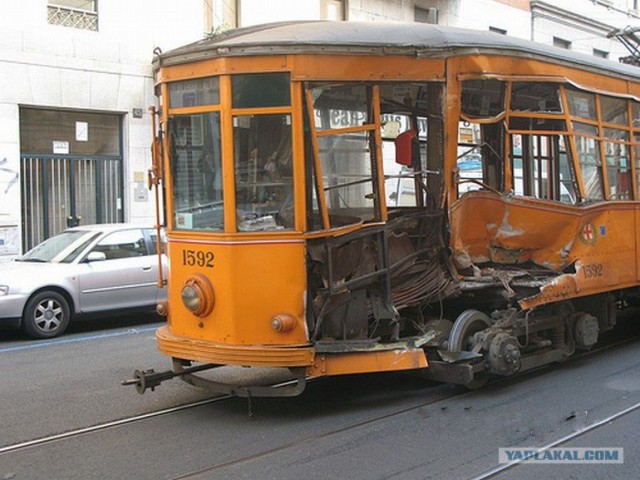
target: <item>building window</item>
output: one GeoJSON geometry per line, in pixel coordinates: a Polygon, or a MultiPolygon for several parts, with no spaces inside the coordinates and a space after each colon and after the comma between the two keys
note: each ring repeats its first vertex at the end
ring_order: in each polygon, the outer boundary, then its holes
{"type": "Polygon", "coordinates": [[[203,0],[205,12],[208,18],[205,18],[205,31],[215,35],[232,28],[237,28],[239,24],[240,8],[241,0],[225,0],[221,1],[211,0],[203,0]]]}
{"type": "Polygon", "coordinates": [[[98,0],[48,0],[48,24],[57,25],[94,31],[98,31],[98,15],[97,4],[98,0]]]}
{"type": "Polygon", "coordinates": [[[324,20],[346,20],[344,1],[342,0],[322,0],[321,5],[321,18],[324,20]]]}
{"type": "Polygon", "coordinates": [[[553,37],[553,45],[559,48],[561,48],[570,50],[571,48],[571,42],[567,40],[557,37],[553,37]]]}
{"type": "Polygon", "coordinates": [[[609,52],[593,48],[593,56],[601,58],[608,59],[609,57],[609,52]]]}
{"type": "Polygon", "coordinates": [[[489,31],[503,35],[505,35],[507,34],[507,30],[496,27],[491,27],[490,25],[489,30],[489,31]]]}
{"type": "Polygon", "coordinates": [[[415,22],[421,23],[438,24],[438,8],[421,8],[416,6],[414,9],[414,18],[415,22]]]}

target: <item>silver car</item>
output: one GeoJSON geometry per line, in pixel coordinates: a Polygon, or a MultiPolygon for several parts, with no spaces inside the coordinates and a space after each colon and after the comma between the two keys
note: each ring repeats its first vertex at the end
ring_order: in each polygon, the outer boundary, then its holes
{"type": "Polygon", "coordinates": [[[153,310],[157,302],[166,298],[166,288],[157,288],[158,277],[157,234],[154,228],[123,224],[104,224],[71,228],[51,237],[14,261],[0,265],[0,328],[21,328],[30,338],[51,338],[63,333],[72,319],[85,315],[116,311],[144,309],[153,310]]]}

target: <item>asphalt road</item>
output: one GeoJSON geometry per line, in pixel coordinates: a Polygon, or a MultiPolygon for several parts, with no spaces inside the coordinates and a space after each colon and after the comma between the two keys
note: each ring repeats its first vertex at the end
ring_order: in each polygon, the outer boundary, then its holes
{"type": "Polygon", "coordinates": [[[640,403],[640,322],[627,321],[617,339],[635,338],[621,345],[470,392],[454,386],[429,384],[415,376],[403,374],[337,378],[311,383],[300,397],[285,399],[254,399],[249,417],[247,399],[223,399],[132,421],[126,418],[209,399],[208,395],[175,379],[142,396],[119,383],[137,368],[169,368],[168,360],[156,352],[153,337],[157,323],[139,324],[131,320],[113,326],[103,321],[80,326],[57,340],[36,342],[0,331],[0,405],[0,479],[230,479],[449,479],[482,478],[485,471],[499,479],[542,478],[640,478],[638,430],[639,409],[616,418],[611,416],[640,403]],[[497,472],[499,447],[541,447],[574,434],[580,434],[559,446],[624,448],[625,463],[609,465],[519,465],[497,472]],[[113,421],[124,420],[107,428],[75,432],[80,429],[113,421]],[[23,443],[65,433],[69,435],[29,445],[23,443]],[[592,427],[609,418],[599,428],[592,427]]]}

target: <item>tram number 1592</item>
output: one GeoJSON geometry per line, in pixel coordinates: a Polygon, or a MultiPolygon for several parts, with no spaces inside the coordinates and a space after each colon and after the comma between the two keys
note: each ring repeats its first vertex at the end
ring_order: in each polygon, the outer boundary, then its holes
{"type": "Polygon", "coordinates": [[[599,277],[603,276],[603,265],[601,264],[588,264],[583,266],[583,270],[585,278],[590,278],[599,277]]]}
{"type": "Polygon", "coordinates": [[[182,264],[186,266],[195,266],[209,268],[213,268],[215,255],[211,252],[207,252],[194,250],[182,250],[182,264]]]}

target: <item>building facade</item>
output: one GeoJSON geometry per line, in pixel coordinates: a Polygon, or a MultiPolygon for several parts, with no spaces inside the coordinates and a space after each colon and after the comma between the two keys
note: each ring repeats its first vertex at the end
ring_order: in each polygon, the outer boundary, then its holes
{"type": "Polygon", "coordinates": [[[154,209],[146,185],[146,171],[150,165],[151,119],[147,108],[155,103],[151,63],[154,48],[171,48],[203,37],[203,0],[158,1],[154,0],[54,0],[3,1],[0,7],[0,141],[0,261],[5,261],[70,225],[78,223],[152,222],[154,209]]]}
{"type": "Polygon", "coordinates": [[[629,26],[640,26],[640,0],[306,0],[302,2],[295,0],[218,0],[211,12],[212,30],[253,25],[272,21],[322,19],[360,21],[418,21],[442,25],[493,31],[517,37],[524,38],[614,60],[629,53],[616,39],[606,38],[609,32],[629,26]]]}
{"type": "Polygon", "coordinates": [[[8,260],[71,224],[132,221],[149,223],[154,221],[153,200],[146,186],[146,172],[150,165],[151,119],[147,108],[155,102],[151,63],[155,49],[167,50],[231,28],[284,20],[413,21],[493,31],[615,60],[629,54],[619,42],[606,36],[611,30],[640,25],[639,0],[158,0],[23,0],[2,2],[0,10],[0,114],[0,262],[8,260]]]}

